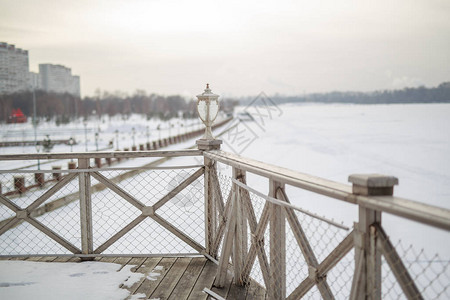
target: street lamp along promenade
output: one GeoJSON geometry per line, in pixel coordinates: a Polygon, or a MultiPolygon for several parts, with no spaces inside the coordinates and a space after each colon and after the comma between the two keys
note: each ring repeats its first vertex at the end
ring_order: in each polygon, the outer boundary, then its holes
{"type": "Polygon", "coordinates": [[[219,108],[219,100],[218,102],[219,95],[213,94],[207,83],[206,88],[202,94],[197,95],[197,110],[200,118],[206,127],[204,136],[196,142],[200,150],[206,150],[219,149],[222,142],[221,140],[216,140],[212,134],[211,127],[218,114],[219,108]]]}
{"type": "Polygon", "coordinates": [[[200,118],[206,127],[205,129],[205,133],[202,139],[211,140],[215,140],[212,134],[211,127],[213,123],[217,116],[219,109],[219,100],[218,102],[219,95],[212,93],[208,83],[203,93],[196,96],[198,99],[197,104],[197,108],[200,118]]]}

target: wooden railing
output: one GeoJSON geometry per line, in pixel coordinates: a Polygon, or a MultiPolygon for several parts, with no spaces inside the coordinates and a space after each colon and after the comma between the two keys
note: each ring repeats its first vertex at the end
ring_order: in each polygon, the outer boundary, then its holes
{"type": "MultiPolygon", "coordinates": [[[[200,156],[202,152],[198,150],[182,150],[178,151],[142,151],[136,152],[124,151],[116,152],[34,154],[1,155],[0,160],[75,159],[78,163],[78,168],[65,170],[40,170],[39,173],[63,173],[53,186],[49,181],[43,186],[28,190],[18,197],[11,198],[0,194],[0,237],[9,231],[24,223],[30,224],[51,239],[74,255],[85,257],[98,256],[146,219],[151,219],[189,246],[197,253],[201,253],[205,249],[199,238],[195,239],[184,231],[185,228],[178,228],[162,217],[159,212],[169,201],[203,175],[205,168],[201,165],[195,165],[164,167],[157,166],[172,157],[200,156]],[[93,219],[93,203],[92,198],[108,189],[129,206],[136,210],[134,220],[121,220],[125,225],[105,239],[103,238],[94,247],[93,227],[97,226],[93,219]],[[142,187],[143,184],[151,184],[152,182],[132,182],[141,173],[160,170],[181,170],[190,168],[191,174],[183,174],[180,181],[168,189],[164,185],[159,194],[159,199],[151,195],[150,188],[142,187]],[[75,202],[79,203],[79,211],[73,209],[67,217],[73,222],[79,221],[80,228],[74,229],[80,237],[75,243],[45,224],[51,222],[47,216],[52,212],[58,213],[58,210],[75,202]],[[144,165],[137,167],[99,168],[91,167],[92,163],[96,158],[119,158],[123,160],[137,158],[157,158],[144,165]],[[75,187],[55,198],[56,194],[69,185],[73,183],[75,187]],[[144,194],[139,200],[135,194],[139,191],[138,187],[148,193],[148,198],[144,194]],[[118,184],[125,180],[131,180],[131,189],[118,184]],[[111,176],[103,175],[106,172],[117,172],[111,176]],[[98,181],[93,184],[92,180],[98,181]]],[[[19,170],[9,171],[3,169],[2,174],[30,173],[37,171],[19,170]]],[[[108,199],[98,199],[98,206],[108,203],[108,199]]],[[[50,253],[44,253],[38,248],[32,253],[37,255],[50,253]]],[[[3,253],[0,249],[0,255],[22,254],[18,252],[3,253]]],[[[162,181],[166,180],[164,174],[154,178],[162,181]]],[[[6,247],[9,241],[5,240],[2,244],[6,247]]],[[[119,220],[107,220],[115,223],[119,220]]],[[[98,207],[100,214],[102,208],[98,207]]]]}
{"type": "MultiPolygon", "coordinates": [[[[50,170],[41,172],[65,174],[51,186],[36,187],[37,195],[31,190],[14,199],[0,194],[0,238],[2,246],[8,243],[9,233],[22,224],[29,224],[73,255],[88,258],[110,254],[133,254],[113,247],[149,219],[190,249],[191,253],[202,254],[219,264],[215,285],[223,286],[231,272],[235,284],[244,285],[251,281],[256,268],[261,275],[259,282],[266,288],[269,299],[300,299],[316,287],[323,299],[336,299],[336,290],[328,275],[353,250],[352,284],[344,298],[359,299],[380,299],[382,295],[382,256],[407,299],[423,299],[422,292],[395,247],[389,239],[381,221],[381,213],[387,213],[445,230],[450,232],[450,211],[445,209],[393,196],[393,186],[398,183],[395,177],[375,175],[352,175],[348,178],[352,185],[343,184],[271,165],[219,150],[183,150],[179,151],[121,151],[107,152],[0,155],[0,160],[75,159],[79,168],[70,170],[50,170]],[[295,187],[358,206],[359,219],[352,230],[344,226],[291,204],[285,186],[295,187]],[[340,241],[322,258],[306,233],[304,221],[298,215],[306,215],[345,233],[340,241]],[[107,224],[115,229],[104,228],[105,236],[93,234],[98,226],[93,208],[101,212],[104,205],[119,205],[108,198],[92,200],[107,189],[129,206],[120,211],[124,216],[113,215],[124,222],[114,227],[115,219],[110,217],[107,224]],[[184,214],[170,201],[184,190],[192,188],[194,183],[201,181],[200,206],[196,207],[194,215],[184,214]],[[56,231],[49,225],[61,209],[78,202],[76,210],[65,217],[80,220],[75,237],[56,231]],[[154,160],[143,166],[134,168],[92,168],[95,158],[144,158],[154,160]],[[157,180],[139,176],[150,170],[178,170],[189,167],[191,173],[182,175],[175,184],[153,195],[151,184],[160,185],[173,175],[160,174],[157,180]],[[285,255],[289,248],[304,261],[304,277],[297,283],[287,282],[288,268],[298,267],[285,255]],[[155,167],[170,157],[203,156],[203,164],[195,166],[155,167]],[[268,194],[262,193],[247,184],[247,178],[251,173],[268,179],[268,194]],[[72,182],[77,188],[53,200],[55,195],[72,182]],[[218,165],[228,166],[231,170],[230,178],[224,177],[218,171],[218,165]],[[134,216],[125,215],[132,210],[136,212],[134,216]],[[120,172],[109,176],[105,172],[120,172]],[[130,187],[119,184],[126,181],[130,187]]],[[[164,235],[154,236],[154,230],[146,226],[140,233],[134,235],[131,243],[161,242],[158,238],[164,239],[164,235]]],[[[32,255],[61,254],[56,252],[43,252],[36,248],[32,255]]],[[[0,245],[0,255],[14,255],[21,254],[8,252],[0,245]]],[[[448,282],[439,295],[445,298],[448,294],[448,282]]],[[[147,251],[139,250],[141,255],[152,255],[147,251]]],[[[8,172],[33,172],[16,170],[8,172]]],[[[171,254],[187,254],[179,251],[171,254]]]]}
{"type": "MultiPolygon", "coordinates": [[[[219,243],[223,238],[222,250],[218,256],[219,266],[217,285],[223,286],[228,271],[232,270],[235,284],[244,286],[249,280],[249,275],[257,256],[263,280],[262,284],[266,287],[269,299],[299,299],[305,296],[315,285],[323,299],[335,299],[335,288],[331,288],[330,280],[326,275],[354,248],[354,263],[352,285],[345,298],[356,299],[382,299],[382,255],[389,266],[405,297],[409,299],[422,299],[423,295],[386,233],[381,221],[381,213],[388,213],[445,230],[450,232],[450,210],[393,196],[393,186],[398,183],[398,178],[374,174],[349,176],[350,186],[264,163],[219,150],[203,152],[209,170],[205,180],[209,180],[208,187],[217,191],[208,191],[217,197],[208,197],[207,207],[209,230],[209,243],[206,248],[210,256],[216,256],[219,243]],[[304,226],[296,214],[308,213],[290,203],[285,189],[286,185],[302,189],[359,206],[359,219],[350,233],[320,262],[315,254],[316,251],[304,231],[304,226]],[[302,253],[307,276],[296,286],[290,286],[291,293],[287,294],[286,271],[287,226],[292,231],[295,239],[289,247],[298,247],[302,253]],[[230,181],[232,185],[228,200],[223,202],[222,186],[215,170],[220,163],[232,168],[230,181]],[[254,174],[267,178],[269,182],[269,195],[260,193],[246,184],[247,174],[254,174]],[[258,197],[266,202],[258,221],[255,215],[254,197],[258,197]]],[[[437,295],[443,299],[448,296],[448,281],[437,295]]],[[[444,261],[444,271],[435,278],[448,276],[449,261],[444,261]]]]}

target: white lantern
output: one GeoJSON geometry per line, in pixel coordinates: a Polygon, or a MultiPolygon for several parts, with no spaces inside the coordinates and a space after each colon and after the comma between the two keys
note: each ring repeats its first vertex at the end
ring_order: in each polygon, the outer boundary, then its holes
{"type": "Polygon", "coordinates": [[[209,140],[213,140],[214,138],[211,131],[211,127],[213,123],[217,116],[219,109],[219,100],[218,102],[219,95],[212,93],[208,83],[203,93],[197,96],[198,99],[197,104],[197,108],[200,118],[206,127],[205,132],[203,139],[209,140]]]}

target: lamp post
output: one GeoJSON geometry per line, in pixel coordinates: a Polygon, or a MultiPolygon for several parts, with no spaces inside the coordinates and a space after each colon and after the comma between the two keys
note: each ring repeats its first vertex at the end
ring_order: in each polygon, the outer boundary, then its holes
{"type": "Polygon", "coordinates": [[[119,150],[119,133],[118,129],[115,130],[116,140],[116,150],[119,150]]]}
{"type": "Polygon", "coordinates": [[[98,132],[95,133],[95,137],[96,151],[100,150],[98,149],[98,145],[99,133],[98,132]]]}
{"type": "Polygon", "coordinates": [[[33,119],[34,137],[34,141],[36,147],[37,145],[37,127],[36,110],[36,101],[35,92],[34,81],[32,86],[33,90],[32,89],[33,101],[33,119]]]}
{"type": "Polygon", "coordinates": [[[146,131],[147,143],[149,143],[149,139],[150,133],[149,126],[146,126],[146,131]]]}
{"type": "Polygon", "coordinates": [[[158,124],[157,128],[158,132],[158,140],[161,140],[161,124],[158,124]]]}
{"type": "Polygon", "coordinates": [[[202,139],[207,140],[215,140],[212,134],[211,127],[218,114],[219,106],[218,95],[212,93],[208,83],[203,93],[197,96],[198,99],[197,104],[197,109],[201,120],[204,124],[206,126],[204,135],[202,139]]]}
{"type": "Polygon", "coordinates": [[[135,137],[136,131],[134,127],[132,129],[132,135],[133,143],[133,147],[137,146],[135,144],[135,137]]]}
{"type": "MultiPolygon", "coordinates": [[[[37,153],[40,153],[41,147],[40,143],[39,145],[37,142],[35,146],[37,153]]],[[[37,160],[38,170],[40,170],[40,159],[37,160]]]]}
{"type": "Polygon", "coordinates": [[[87,137],[87,122],[86,118],[83,122],[83,123],[85,130],[85,149],[86,153],[88,151],[88,147],[87,142],[88,142],[87,137]]]}
{"type": "MultiPolygon", "coordinates": [[[[73,151],[73,146],[75,142],[73,138],[74,137],[70,137],[69,141],[68,142],[70,146],[71,152],[73,152],[72,149],[73,151]]],[[[73,158],[71,158],[71,162],[73,162],[73,158]]]]}

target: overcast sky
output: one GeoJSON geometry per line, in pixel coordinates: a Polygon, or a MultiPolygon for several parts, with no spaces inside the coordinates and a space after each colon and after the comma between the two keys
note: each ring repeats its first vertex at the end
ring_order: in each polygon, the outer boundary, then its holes
{"type": "Polygon", "coordinates": [[[356,90],[363,91],[400,88],[419,85],[434,86],[444,81],[450,81],[450,0],[310,1],[228,1],[109,0],[101,1],[79,0],[0,0],[0,40],[29,50],[30,69],[37,72],[39,63],[61,64],[71,68],[73,74],[80,75],[82,95],[93,95],[96,89],[112,91],[119,90],[131,93],[138,89],[164,94],[182,94],[190,97],[203,91],[205,83],[209,82],[214,92],[227,96],[254,95],[262,91],[271,94],[277,93],[290,95],[316,92],[356,90]]]}

